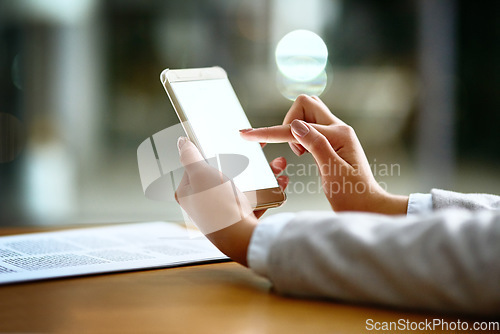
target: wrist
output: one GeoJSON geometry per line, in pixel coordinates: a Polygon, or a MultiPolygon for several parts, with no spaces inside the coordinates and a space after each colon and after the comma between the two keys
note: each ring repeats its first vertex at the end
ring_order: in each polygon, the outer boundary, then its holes
{"type": "Polygon", "coordinates": [[[407,213],[408,204],[409,196],[396,195],[386,192],[381,194],[376,202],[376,207],[373,212],[392,215],[402,215],[407,213]]]}
{"type": "Polygon", "coordinates": [[[252,214],[250,214],[240,221],[225,228],[208,234],[206,236],[219,250],[235,261],[247,267],[247,254],[250,241],[258,221],[256,217],[252,214]]]}

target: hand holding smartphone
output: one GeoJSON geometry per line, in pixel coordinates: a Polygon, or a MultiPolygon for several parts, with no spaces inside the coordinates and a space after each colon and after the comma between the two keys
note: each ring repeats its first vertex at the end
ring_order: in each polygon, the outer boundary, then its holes
{"type": "Polygon", "coordinates": [[[239,130],[252,127],[228,79],[226,72],[220,67],[206,68],[171,70],[167,69],[162,72],[160,78],[164,87],[189,139],[195,144],[206,159],[223,155],[241,155],[248,158],[248,165],[244,171],[234,177],[234,183],[247,197],[251,201],[251,205],[257,209],[261,209],[279,206],[285,201],[286,196],[279,186],[261,148],[259,143],[246,141],[240,137],[239,130]]]}

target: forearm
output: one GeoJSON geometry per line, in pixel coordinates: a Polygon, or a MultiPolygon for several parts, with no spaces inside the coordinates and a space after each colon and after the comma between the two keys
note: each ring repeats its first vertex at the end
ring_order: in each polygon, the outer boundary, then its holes
{"type": "Polygon", "coordinates": [[[249,243],[257,223],[257,220],[253,214],[246,217],[239,222],[217,231],[206,235],[207,238],[222,252],[235,261],[247,267],[247,255],[249,243]]]}
{"type": "MultiPolygon", "coordinates": [[[[366,212],[390,215],[406,215],[407,213],[409,197],[407,196],[395,195],[387,192],[380,188],[376,191],[368,191],[364,193],[356,194],[335,194],[331,196],[331,205],[333,210],[337,212],[366,212]]],[[[378,187],[372,187],[376,189],[378,187]]]]}

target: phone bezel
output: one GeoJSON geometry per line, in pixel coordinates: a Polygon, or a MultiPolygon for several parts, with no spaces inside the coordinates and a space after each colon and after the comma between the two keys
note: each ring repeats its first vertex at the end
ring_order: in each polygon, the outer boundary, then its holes
{"type": "MultiPolygon", "coordinates": [[[[182,108],[172,88],[171,83],[177,82],[194,81],[220,79],[228,79],[227,74],[223,68],[216,66],[215,67],[183,69],[165,69],[160,76],[160,80],[183,127],[189,139],[197,146],[201,153],[205,156],[201,146],[194,132],[190,126],[187,117],[182,108]]],[[[256,209],[265,209],[280,206],[286,201],[286,195],[280,187],[260,189],[258,190],[243,192],[247,197],[256,209]]]]}

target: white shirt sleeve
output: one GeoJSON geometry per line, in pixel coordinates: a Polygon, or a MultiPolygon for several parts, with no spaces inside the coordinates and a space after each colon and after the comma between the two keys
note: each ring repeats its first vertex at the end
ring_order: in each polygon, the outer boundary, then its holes
{"type": "Polygon", "coordinates": [[[285,226],[296,214],[291,213],[281,213],[267,217],[260,222],[253,232],[250,242],[247,255],[247,262],[249,266],[253,271],[262,276],[267,277],[267,261],[271,246],[276,238],[285,226]]]}
{"type": "Polygon", "coordinates": [[[413,193],[415,194],[410,194],[408,204],[407,213],[408,215],[417,214],[423,214],[428,213],[433,211],[432,194],[413,193]]]}
{"type": "Polygon", "coordinates": [[[344,213],[298,212],[286,225],[275,239],[270,249],[267,260],[267,275],[273,284],[273,290],[281,294],[305,297],[318,297],[355,302],[372,303],[402,307],[483,314],[500,314],[500,262],[497,257],[500,252],[500,212],[493,210],[468,211],[463,209],[447,209],[425,215],[396,216],[362,213],[344,213]]]}
{"type": "MultiPolygon", "coordinates": [[[[393,306],[485,314],[498,314],[500,307],[500,263],[497,258],[500,253],[500,214],[495,210],[467,210],[453,209],[432,211],[436,204],[436,191],[431,194],[411,194],[408,207],[408,216],[392,216],[362,213],[308,212],[284,213],[266,217],[255,229],[250,242],[247,257],[249,267],[257,273],[270,279],[276,292],[289,295],[339,299],[354,302],[375,303],[393,306]]],[[[457,203],[464,207],[477,207],[486,200],[489,207],[500,207],[500,197],[476,194],[472,196],[460,195],[459,199],[446,202],[457,203]]],[[[459,195],[446,195],[453,199],[459,195]]]]}
{"type": "MultiPolygon", "coordinates": [[[[260,222],[253,234],[249,245],[247,257],[247,262],[249,266],[253,271],[262,276],[267,277],[267,261],[271,246],[283,228],[296,214],[290,213],[282,213],[267,217],[260,222]]],[[[422,214],[432,211],[432,195],[430,194],[414,193],[409,196],[407,214],[422,214]]]]}

